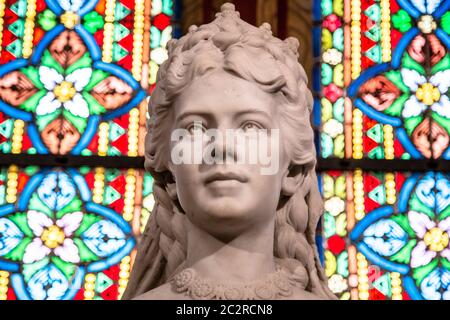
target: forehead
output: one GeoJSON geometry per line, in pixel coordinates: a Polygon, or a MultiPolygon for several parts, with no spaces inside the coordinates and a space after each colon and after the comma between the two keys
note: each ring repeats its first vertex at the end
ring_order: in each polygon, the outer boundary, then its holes
{"type": "Polygon", "coordinates": [[[191,85],[187,86],[181,95],[175,101],[174,105],[175,117],[184,112],[195,113],[208,113],[219,117],[250,110],[261,111],[271,116],[275,116],[278,98],[276,94],[273,94],[263,91],[256,83],[248,81],[222,70],[218,70],[201,77],[195,80],[191,85]]]}

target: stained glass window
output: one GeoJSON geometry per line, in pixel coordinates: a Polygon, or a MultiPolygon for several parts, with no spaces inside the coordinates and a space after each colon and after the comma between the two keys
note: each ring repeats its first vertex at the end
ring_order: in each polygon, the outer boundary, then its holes
{"type": "Polygon", "coordinates": [[[330,288],[342,299],[450,299],[450,208],[449,204],[450,181],[447,173],[425,166],[414,168],[413,164],[434,164],[437,168],[450,158],[450,103],[449,99],[450,59],[448,51],[450,43],[450,0],[322,0],[314,2],[315,31],[317,64],[314,85],[316,93],[315,122],[320,137],[319,148],[320,162],[340,164],[336,159],[345,159],[353,170],[337,167],[322,172],[320,177],[325,209],[323,223],[324,260],[330,288]],[[372,166],[380,170],[368,170],[368,163],[372,166]]]}
{"type": "Polygon", "coordinates": [[[0,167],[0,299],[118,299],[125,289],[135,253],[136,239],[143,230],[153,205],[152,178],[137,165],[118,169],[111,165],[111,158],[123,159],[140,158],[143,154],[146,114],[146,101],[154,86],[158,67],[167,57],[166,44],[178,31],[175,10],[180,6],[173,0],[0,0],[0,158],[4,167],[0,167]],[[89,166],[40,167],[33,164],[33,154],[59,160],[63,165],[71,156],[92,159],[89,166]],[[9,154],[17,154],[31,162],[22,167],[8,161],[9,154]]]}
{"type": "Polygon", "coordinates": [[[154,84],[158,67],[166,57],[165,45],[172,35],[171,18],[173,14],[173,1],[115,0],[70,1],[48,0],[3,0],[0,9],[0,25],[2,29],[1,45],[0,94],[0,150],[4,153],[95,155],[123,155],[134,156],[143,155],[142,143],[145,119],[145,97],[154,84]]]}
{"type": "Polygon", "coordinates": [[[135,235],[140,234],[148,218],[153,204],[151,176],[139,170],[129,169],[111,169],[82,167],[78,169],[43,169],[36,167],[19,168],[15,166],[0,169],[1,192],[0,197],[0,227],[2,231],[0,268],[7,299],[86,299],[93,298],[114,299],[125,289],[129,273],[132,252],[135,245],[135,235]]]}

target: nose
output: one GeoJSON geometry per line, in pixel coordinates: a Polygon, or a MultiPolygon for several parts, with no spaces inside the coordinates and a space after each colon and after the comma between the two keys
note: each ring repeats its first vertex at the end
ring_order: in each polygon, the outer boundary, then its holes
{"type": "Polygon", "coordinates": [[[213,158],[215,164],[228,163],[233,163],[237,162],[238,158],[238,149],[237,142],[234,136],[233,130],[227,129],[220,130],[218,128],[210,138],[210,148],[208,148],[211,152],[210,156],[213,158]]]}

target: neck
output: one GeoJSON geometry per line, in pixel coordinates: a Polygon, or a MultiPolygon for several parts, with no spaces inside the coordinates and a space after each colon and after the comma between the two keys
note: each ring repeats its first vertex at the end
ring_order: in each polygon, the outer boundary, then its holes
{"type": "Polygon", "coordinates": [[[188,239],[186,267],[192,268],[202,277],[225,282],[242,282],[255,280],[275,271],[275,265],[273,253],[274,237],[274,220],[271,223],[260,226],[241,234],[228,242],[223,242],[190,222],[188,222],[188,239]]]}

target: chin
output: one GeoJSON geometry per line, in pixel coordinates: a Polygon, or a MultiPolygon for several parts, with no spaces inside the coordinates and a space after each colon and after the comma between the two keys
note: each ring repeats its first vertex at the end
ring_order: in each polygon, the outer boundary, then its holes
{"type": "Polygon", "coordinates": [[[221,198],[208,201],[210,204],[204,207],[204,214],[212,219],[217,220],[224,222],[228,221],[231,222],[237,220],[241,221],[249,219],[249,212],[255,212],[248,208],[243,207],[243,201],[235,198],[225,197],[221,198]]]}
{"type": "Polygon", "coordinates": [[[261,211],[258,207],[248,206],[244,206],[247,202],[240,200],[221,199],[211,202],[210,206],[202,208],[202,217],[204,229],[220,237],[232,237],[252,228],[258,224],[263,220],[267,220],[259,214],[261,211]]]}

